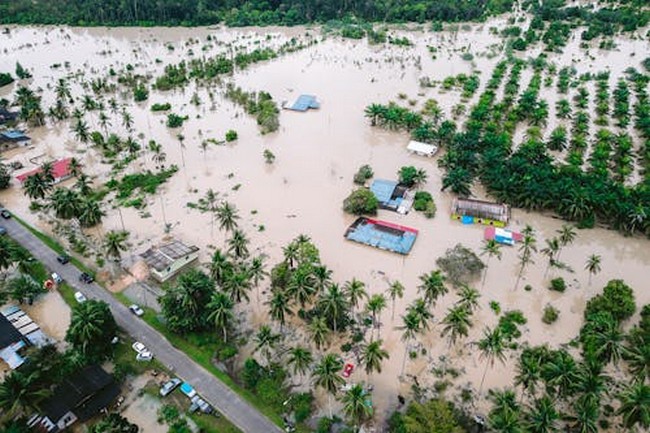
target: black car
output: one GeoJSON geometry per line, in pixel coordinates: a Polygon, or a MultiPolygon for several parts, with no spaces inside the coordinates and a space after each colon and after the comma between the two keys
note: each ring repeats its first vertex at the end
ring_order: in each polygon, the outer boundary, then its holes
{"type": "Polygon", "coordinates": [[[68,263],[70,260],[69,256],[68,256],[64,254],[57,256],[57,260],[60,264],[64,265],[68,263]]]}
{"type": "Polygon", "coordinates": [[[1,212],[0,210],[0,214],[4,219],[8,219],[11,218],[11,214],[8,210],[4,209],[1,212]]]}
{"type": "Polygon", "coordinates": [[[92,276],[87,273],[83,272],[84,273],[81,273],[79,277],[79,281],[89,284],[93,282],[94,280],[93,276],[92,276]]]}

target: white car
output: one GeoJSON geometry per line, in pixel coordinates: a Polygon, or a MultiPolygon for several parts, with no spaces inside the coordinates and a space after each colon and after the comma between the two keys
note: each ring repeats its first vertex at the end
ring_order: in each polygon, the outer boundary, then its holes
{"type": "Polygon", "coordinates": [[[61,284],[63,281],[62,277],[58,274],[56,273],[52,273],[51,276],[52,280],[57,284],[61,284]]]}
{"type": "Polygon", "coordinates": [[[175,388],[179,386],[182,382],[180,379],[176,378],[172,378],[172,379],[165,383],[160,389],[160,395],[164,397],[171,393],[175,388]]]}
{"type": "Polygon", "coordinates": [[[130,311],[134,314],[139,317],[141,317],[144,313],[143,309],[136,304],[133,304],[128,307],[130,311]]]}
{"type": "Polygon", "coordinates": [[[74,297],[75,299],[78,303],[82,303],[86,301],[87,299],[84,294],[78,291],[74,293],[74,297]]]}
{"type": "Polygon", "coordinates": [[[150,361],[153,359],[153,355],[146,347],[143,343],[135,341],[132,345],[133,350],[137,352],[136,360],[139,361],[150,361]]]}

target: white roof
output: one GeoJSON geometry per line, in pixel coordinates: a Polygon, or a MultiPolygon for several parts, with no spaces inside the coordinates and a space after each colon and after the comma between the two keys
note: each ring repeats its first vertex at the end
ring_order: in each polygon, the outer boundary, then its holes
{"type": "Polygon", "coordinates": [[[434,155],[438,151],[438,147],[434,145],[420,142],[416,141],[410,141],[407,147],[408,150],[413,152],[430,156],[434,155]]]}

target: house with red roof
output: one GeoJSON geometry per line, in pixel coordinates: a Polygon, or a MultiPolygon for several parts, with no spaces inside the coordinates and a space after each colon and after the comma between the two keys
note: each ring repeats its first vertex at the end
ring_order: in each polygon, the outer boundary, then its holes
{"type": "MultiPolygon", "coordinates": [[[[52,172],[54,179],[55,184],[63,181],[72,177],[71,162],[73,158],[66,158],[54,162],[52,165],[52,172]]],[[[22,183],[29,177],[38,173],[42,172],[42,167],[37,168],[32,170],[25,173],[21,174],[16,177],[17,180],[22,183]]]]}

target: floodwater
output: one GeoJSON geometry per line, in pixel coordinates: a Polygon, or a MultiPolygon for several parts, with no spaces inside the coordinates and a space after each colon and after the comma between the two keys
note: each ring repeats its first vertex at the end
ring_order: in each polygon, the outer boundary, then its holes
{"type": "Polygon", "coordinates": [[[21,307],[40,327],[46,335],[60,342],[64,341],[65,335],[70,323],[71,312],[69,307],[58,291],[52,290],[41,296],[31,306],[24,303],[21,307]]]}
{"type": "MultiPolygon", "coordinates": [[[[538,253],[516,290],[517,249],[504,247],[502,260],[492,259],[470,337],[450,348],[436,325],[415,343],[426,349],[426,354],[406,363],[406,375],[401,375],[404,345],[396,328],[407,305],[417,296],[418,276],[435,268],[435,260],[458,242],[478,252],[482,241],[482,227],[466,226],[448,219],[452,195],[440,192],[442,178],[436,160],[411,155],[405,150],[408,135],[370,127],[362,109],[372,102],[387,103],[402,93],[419,109],[428,98],[436,98],[447,116],[460,99],[459,92],[419,87],[420,77],[440,80],[449,75],[477,71],[481,78],[480,94],[496,62],[503,58],[501,40],[489,32],[490,27],[504,27],[503,18],[455,32],[398,31],[416,43],[413,48],[368,46],[366,42],[323,38],[318,29],[293,28],[289,29],[168,29],[12,27],[9,34],[0,35],[3,64],[12,65],[17,61],[34,72],[29,86],[41,89],[45,108],[55,100],[52,87],[59,77],[70,76],[74,96],[84,95],[80,82],[107,75],[109,67],[119,70],[131,63],[135,72],[157,76],[165,64],[195,55],[220,53],[232,46],[278,45],[292,37],[319,41],[315,46],[236,72],[230,80],[245,89],[269,91],[278,102],[306,93],[318,96],[322,109],[305,113],[281,112],[279,132],[262,137],[253,119],[224,97],[222,86],[199,87],[192,83],[182,90],[151,93],[146,104],[115,96],[133,116],[135,133],[162,143],[169,164],[177,164],[180,169],[156,197],[150,197],[144,213],[128,208],[119,214],[108,205],[104,226],[87,231],[92,238],[125,225],[135,254],[170,235],[202,248],[201,261],[208,262],[212,246],[223,246],[224,235],[210,225],[210,217],[186,206],[187,202],[196,202],[210,187],[238,208],[253,250],[268,255],[270,264],[282,259],[281,247],[299,234],[308,234],[320,249],[323,262],[333,269],[337,283],[356,277],[366,282],[369,294],[386,291],[389,281],[400,280],[407,288],[404,299],[398,300],[394,321],[389,306],[381,316],[381,337],[390,356],[381,373],[370,376],[377,413],[384,414],[397,407],[397,394],[408,396],[413,381],[428,387],[438,380],[429,372],[433,366],[445,366],[440,357],[462,372],[446,395],[455,399],[459,387],[469,384],[477,391],[485,367],[471,343],[479,339],[485,326],[494,327],[499,318],[488,307],[490,300],[499,302],[503,311],[520,309],[528,319],[521,341],[558,347],[576,335],[581,324],[584,304],[611,279],[622,278],[635,289],[638,306],[650,302],[645,279],[650,269],[650,241],[600,229],[579,231],[577,240],[562,251],[562,259],[576,271],[545,274],[546,259],[538,253]],[[351,179],[359,166],[370,163],[377,178],[394,178],[401,165],[412,165],[426,170],[429,176],[423,189],[433,194],[439,211],[432,221],[415,212],[403,216],[383,210],[378,218],[420,229],[419,237],[407,258],[344,240],[343,233],[354,218],[341,212],[342,201],[354,187],[351,179]],[[164,127],[165,115],[150,113],[150,104],[169,101],[175,113],[190,116],[183,127],[175,131],[164,127]],[[229,128],[239,133],[236,143],[202,149],[201,142],[208,138],[222,139],[229,128]],[[590,254],[602,255],[602,271],[589,282],[583,265],[590,254]],[[542,309],[549,303],[560,310],[560,319],[553,326],[541,323],[542,309]],[[547,291],[548,279],[562,275],[570,286],[564,294],[547,291]],[[274,164],[266,164],[262,155],[265,148],[277,155],[274,164]],[[461,59],[463,49],[474,54],[473,62],[461,59]],[[197,107],[189,102],[195,91],[201,102],[197,107]],[[185,136],[182,148],[176,136],[180,132],[185,136]],[[534,288],[528,293],[521,288],[528,283],[534,288]],[[434,61],[428,47],[437,48],[434,61]],[[168,235],[164,229],[166,222],[172,226],[168,235]]],[[[67,122],[31,130],[34,147],[17,152],[8,160],[20,160],[29,168],[29,158],[45,154],[51,156],[77,156],[98,184],[108,179],[110,168],[96,151],[75,141],[67,122]]],[[[616,51],[590,50],[597,60],[585,58],[577,37],[559,54],[549,54],[549,60],[560,66],[573,65],[579,73],[611,70],[610,89],[627,66],[637,67],[648,47],[648,41],[620,39],[616,51]]],[[[563,221],[514,209],[511,228],[520,229],[528,223],[536,229],[539,248],[560,229],[563,221]]],[[[28,213],[29,202],[16,186],[0,194],[0,200],[29,221],[48,231],[48,219],[28,213]]],[[[510,359],[489,369],[483,390],[512,384],[514,361],[510,359]]],[[[246,325],[254,329],[268,319],[257,305],[243,306],[246,325]]],[[[555,86],[542,89],[541,96],[549,101],[549,133],[554,126],[555,86]]],[[[439,322],[456,297],[452,290],[433,310],[435,322],[439,322]]],[[[126,172],[153,168],[150,152],[144,152],[126,172]]],[[[119,116],[109,113],[113,125],[108,130],[127,136],[119,116]]],[[[96,112],[86,117],[91,128],[101,130],[96,112]]],[[[286,344],[310,344],[303,332],[286,344]]],[[[351,380],[366,381],[366,374],[358,367],[351,380]]],[[[522,74],[521,89],[525,89],[531,76],[529,69],[522,74]]],[[[16,87],[1,88],[0,97],[8,97],[16,87]]],[[[318,391],[322,411],[326,411],[327,397],[318,391]]],[[[330,348],[339,352],[340,342],[330,348]]]]}

